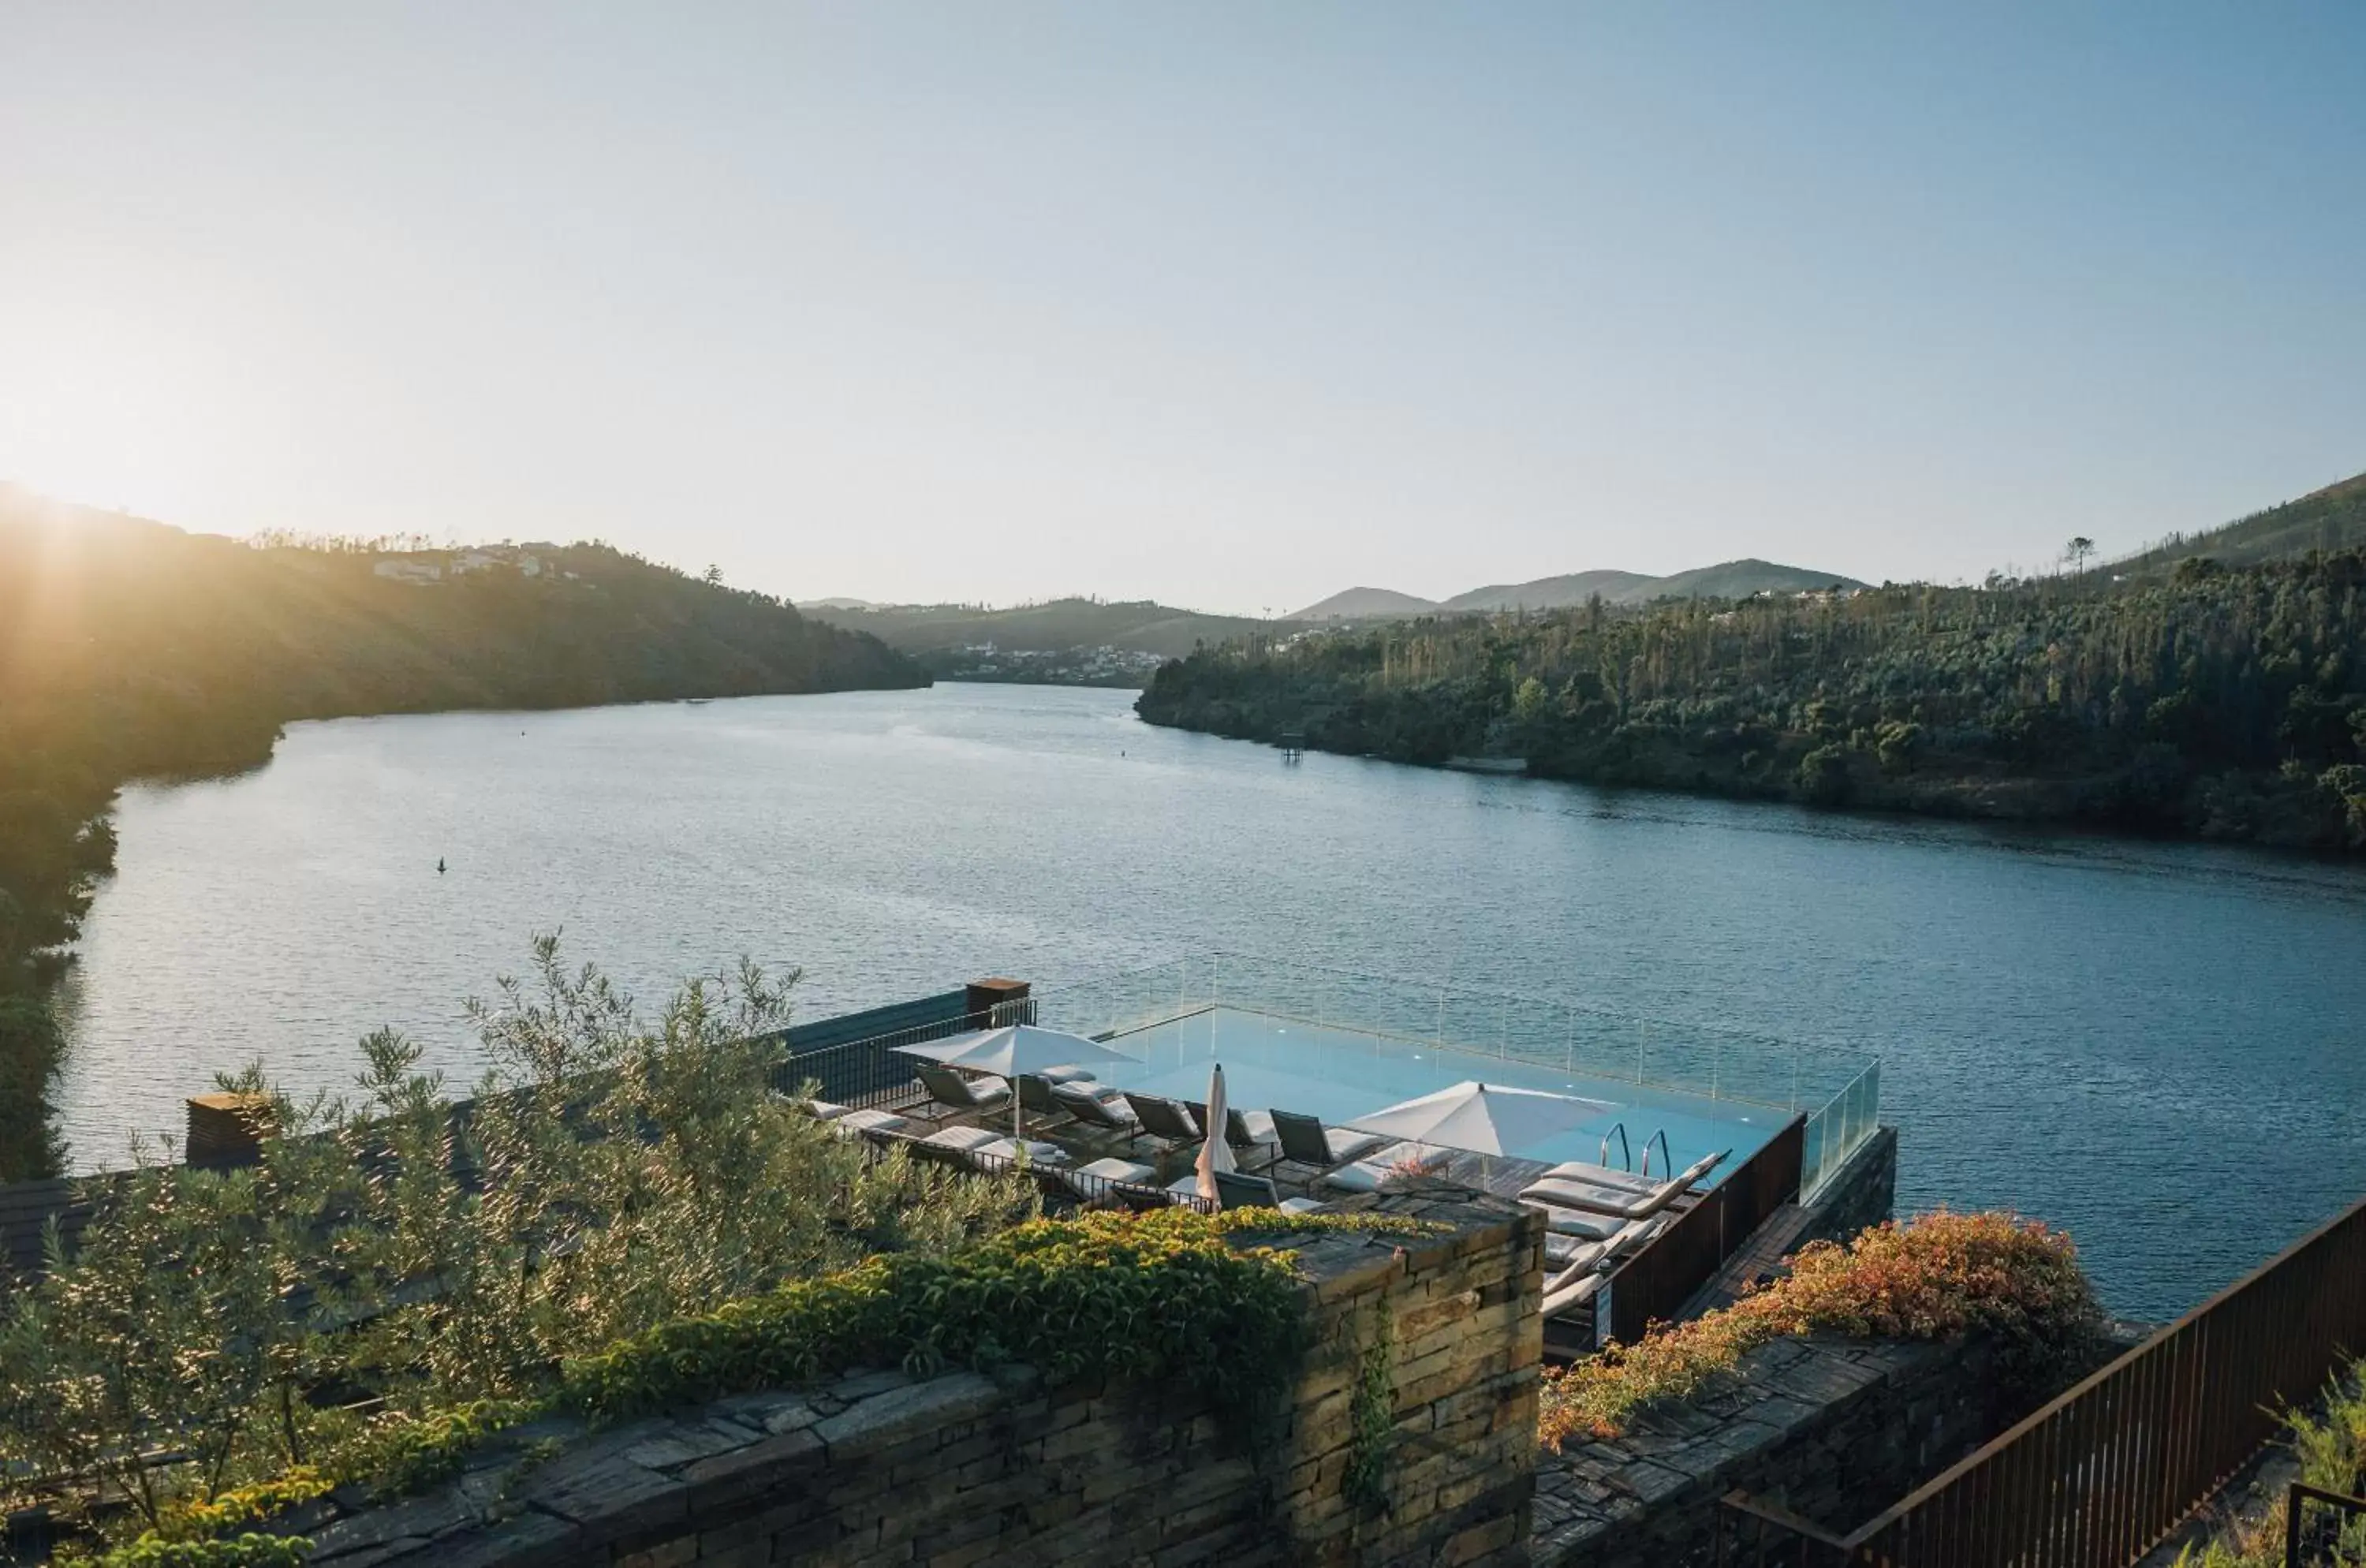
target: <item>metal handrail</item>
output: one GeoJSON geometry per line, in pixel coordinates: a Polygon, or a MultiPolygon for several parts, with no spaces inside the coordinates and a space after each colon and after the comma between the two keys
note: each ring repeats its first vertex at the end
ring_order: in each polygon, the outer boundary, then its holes
{"type": "MultiPolygon", "coordinates": [[[[2304,1530],[2306,1506],[2312,1503],[2331,1510],[2343,1521],[2366,1518],[2366,1498],[2344,1495],[2296,1482],[2290,1483],[2287,1490],[2285,1533],[2285,1568],[2302,1568],[2315,1559],[2302,1555],[2308,1533],[2304,1530]]],[[[2336,1551],[2340,1549],[2337,1535],[2341,1526],[2337,1522],[2336,1551]]],[[[2336,1558],[2337,1562],[2355,1561],[2336,1558]]]]}
{"type": "Polygon", "coordinates": [[[1669,1147],[1665,1127],[1662,1127],[1645,1140],[1640,1174],[1648,1179],[1651,1172],[1651,1149],[1654,1140],[1660,1145],[1665,1170],[1673,1171],[1673,1154],[1669,1147]]]}
{"type": "Polygon", "coordinates": [[[1606,1168],[1608,1165],[1607,1154],[1611,1134],[1617,1134],[1622,1148],[1622,1168],[1629,1172],[1633,1170],[1633,1155],[1623,1120],[1615,1123],[1602,1137],[1598,1163],[1606,1168]]]}

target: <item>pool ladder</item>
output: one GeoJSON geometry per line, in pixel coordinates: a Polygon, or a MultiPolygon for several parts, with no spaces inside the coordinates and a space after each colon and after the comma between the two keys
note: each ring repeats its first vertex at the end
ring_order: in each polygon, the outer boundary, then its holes
{"type": "MultiPolygon", "coordinates": [[[[1598,1164],[1608,1169],[1608,1152],[1612,1136],[1616,1135],[1622,1150],[1622,1169],[1631,1172],[1635,1170],[1633,1151],[1623,1121],[1615,1123],[1602,1137],[1598,1164]]],[[[1648,1178],[1651,1171],[1651,1147],[1657,1142],[1661,1151],[1664,1168],[1673,1169],[1673,1158],[1665,1129],[1662,1126],[1645,1141],[1641,1174],[1648,1178]]]]}

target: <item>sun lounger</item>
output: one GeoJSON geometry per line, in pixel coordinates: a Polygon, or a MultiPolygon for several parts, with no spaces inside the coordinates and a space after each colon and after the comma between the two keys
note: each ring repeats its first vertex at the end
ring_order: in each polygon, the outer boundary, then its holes
{"type": "MultiPolygon", "coordinates": [[[[1521,1190],[1520,1201],[1551,1207],[1558,1212],[1603,1216],[1611,1223],[1646,1218],[1662,1211],[1687,1192],[1725,1156],[1722,1153],[1706,1156],[1684,1171],[1644,1193],[1633,1193],[1574,1179],[1548,1178],[1521,1190]]],[[[1578,1231],[1572,1234],[1595,1234],[1591,1231],[1578,1231]]]]}
{"type": "Polygon", "coordinates": [[[815,1099],[783,1095],[782,1099],[791,1109],[821,1121],[833,1121],[850,1114],[848,1107],[815,1099]]]}
{"type": "Polygon", "coordinates": [[[1085,1165],[1058,1172],[1067,1190],[1076,1198],[1088,1201],[1110,1196],[1112,1184],[1129,1184],[1138,1188],[1157,1189],[1156,1172],[1154,1167],[1109,1156],[1085,1165]]]}
{"type": "Polygon", "coordinates": [[[1121,1094],[1114,1094],[1106,1100],[1067,1086],[1054,1086],[1054,1096],[1074,1118],[1078,1127],[1087,1127],[1121,1135],[1132,1141],[1141,1137],[1144,1131],[1135,1114],[1121,1094]]]}
{"type": "Polygon", "coordinates": [[[877,1131],[901,1133],[909,1131],[912,1125],[907,1119],[884,1111],[873,1110],[845,1111],[841,1109],[840,1113],[830,1120],[836,1128],[852,1132],[865,1132],[877,1131]]]}
{"type": "Polygon", "coordinates": [[[1271,1179],[1259,1175],[1219,1171],[1214,1174],[1219,1207],[1225,1210],[1267,1207],[1291,1213],[1321,1212],[1326,1205],[1313,1200],[1301,1197],[1282,1198],[1271,1179]]]}
{"type": "Polygon", "coordinates": [[[1010,1097],[1010,1087],[998,1077],[986,1077],[972,1081],[943,1066],[915,1063],[915,1071],[932,1101],[947,1108],[947,1114],[987,1111],[1008,1106],[1010,1097]]]}
{"type": "Polygon", "coordinates": [[[1269,1115],[1280,1152],[1276,1163],[1305,1165],[1327,1171],[1354,1161],[1386,1144],[1385,1136],[1346,1129],[1328,1129],[1317,1118],[1276,1109],[1269,1115]]]}
{"type": "Polygon", "coordinates": [[[1427,1174],[1443,1168],[1450,1159],[1451,1150],[1441,1148],[1420,1150],[1414,1145],[1401,1143],[1373,1153],[1359,1160],[1324,1174],[1320,1179],[1324,1185],[1346,1192],[1369,1192],[1380,1190],[1388,1179],[1404,1174],[1427,1174]]]}
{"type": "Polygon", "coordinates": [[[1200,1141],[1200,1130],[1180,1103],[1159,1097],[1128,1091],[1124,1097],[1138,1119],[1142,1134],[1155,1138],[1168,1149],[1200,1141]]]}
{"type": "Polygon", "coordinates": [[[1015,1079],[1022,1112],[1031,1123],[1073,1120],[1075,1113],[1069,1104],[1054,1092],[1052,1081],[1036,1075],[1021,1075],[1015,1079]]]}
{"type": "Polygon", "coordinates": [[[1730,1156],[1730,1150],[1713,1154],[1673,1178],[1653,1178],[1583,1161],[1566,1162],[1550,1168],[1538,1178],[1538,1181],[1575,1181],[1624,1193],[1647,1194],[1656,1191],[1666,1180],[1688,1179],[1697,1181],[1730,1156]]]}
{"type": "Polygon", "coordinates": [[[1023,1155],[1029,1166],[1038,1168],[1066,1164],[1069,1156],[1057,1144],[1032,1140],[1020,1141],[1003,1135],[970,1148],[965,1153],[995,1165],[1017,1162],[1023,1155]]]}

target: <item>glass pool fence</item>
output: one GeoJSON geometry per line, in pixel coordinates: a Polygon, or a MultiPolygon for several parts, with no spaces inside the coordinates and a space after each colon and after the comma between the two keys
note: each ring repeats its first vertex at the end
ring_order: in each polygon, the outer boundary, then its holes
{"type": "Polygon", "coordinates": [[[1367,975],[1252,955],[1209,952],[1155,966],[1034,990],[1031,1010],[1036,1023],[1105,1039],[1222,1008],[1561,1071],[1565,1076],[1807,1114],[1801,1193],[1810,1198],[1877,1129],[1880,1062],[1863,1053],[1791,1042],[1712,1025],[1680,1023],[1412,978],[1367,975]]]}

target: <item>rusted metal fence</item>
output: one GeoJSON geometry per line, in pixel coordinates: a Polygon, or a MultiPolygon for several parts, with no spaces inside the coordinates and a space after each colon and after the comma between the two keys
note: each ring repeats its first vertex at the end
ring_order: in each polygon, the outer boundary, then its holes
{"type": "Polygon", "coordinates": [[[1673,1320],[1681,1309],[1755,1233],[1770,1214],[1799,1194],[1806,1116],[1795,1115],[1786,1126],[1613,1277],[1609,1295],[1609,1337],[1630,1344],[1639,1339],[1653,1320],[1673,1320]]]}
{"type": "MultiPolygon", "coordinates": [[[[2276,1436],[2283,1406],[2308,1400],[2366,1339],[2366,1203],[2360,1203],[2067,1392],[1846,1538],[1824,1537],[1847,1562],[1873,1568],[2128,1568],[2212,1497],[2276,1436]]],[[[1752,1499],[1729,1499],[1728,1512],[1763,1508],[1752,1499]]]]}
{"type": "Polygon", "coordinates": [[[2285,1568],[2354,1568],[2366,1563],[2366,1498],[2338,1494],[2294,1482],[2287,1488],[2285,1568]]]}

